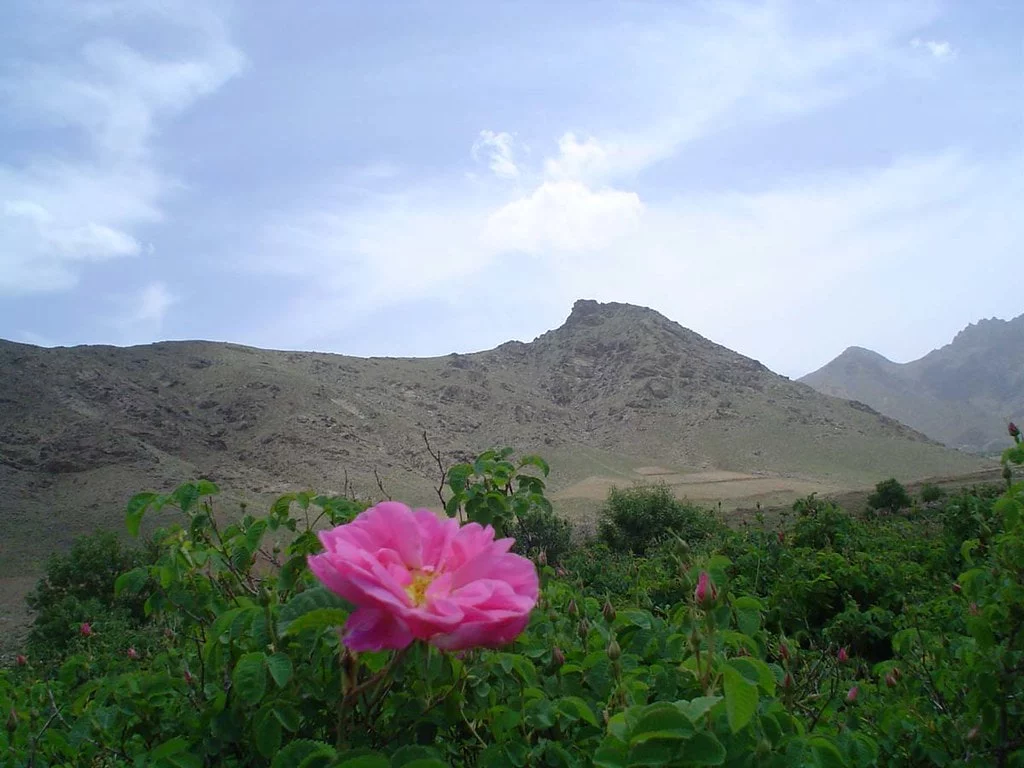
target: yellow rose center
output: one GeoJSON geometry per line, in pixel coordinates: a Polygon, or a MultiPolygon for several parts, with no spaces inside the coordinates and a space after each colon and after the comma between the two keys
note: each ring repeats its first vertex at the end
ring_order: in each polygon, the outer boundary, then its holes
{"type": "Polygon", "coordinates": [[[431,572],[418,570],[412,572],[412,580],[406,588],[406,592],[412,602],[416,606],[420,606],[424,604],[425,600],[425,593],[435,578],[437,574],[431,572]]]}

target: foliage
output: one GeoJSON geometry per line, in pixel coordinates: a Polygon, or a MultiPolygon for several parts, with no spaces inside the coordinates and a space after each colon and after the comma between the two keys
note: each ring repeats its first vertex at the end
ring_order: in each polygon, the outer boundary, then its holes
{"type": "Polygon", "coordinates": [[[928,504],[937,502],[946,496],[945,490],[940,487],[931,483],[927,483],[922,486],[919,493],[922,502],[928,504]]]}
{"type": "Polygon", "coordinates": [[[641,555],[673,534],[689,542],[698,541],[708,536],[715,526],[709,515],[699,508],[679,501],[666,484],[649,486],[637,486],[625,489],[611,488],[599,526],[600,537],[614,550],[622,550],[641,555]]]}
{"type": "MultiPolygon", "coordinates": [[[[860,521],[816,496],[797,502],[792,528],[726,530],[692,507],[674,517],[629,496],[643,524],[629,518],[614,541],[588,542],[541,567],[542,595],[527,630],[510,646],[449,654],[418,642],[405,651],[353,653],[342,647],[336,627],[347,619],[351,606],[317,584],[305,562],[320,546],[315,530],[349,522],[366,504],[304,492],[281,497],[263,517],[247,513],[225,525],[215,509],[216,485],[203,481],[185,484],[169,494],[138,494],[129,505],[125,522],[136,534],[149,511],[176,508],[179,522],[155,533],[149,555],[131,555],[90,587],[98,596],[88,635],[69,614],[62,632],[78,631],[64,650],[39,648],[0,675],[0,766],[319,766],[435,768],[446,766],[675,766],[708,765],[824,766],[1024,765],[1024,484],[1011,482],[1003,492],[972,488],[910,522],[897,517],[860,521]],[[140,644],[104,618],[122,604],[140,644]]],[[[547,506],[543,486],[517,480],[521,468],[499,451],[457,473],[451,512],[472,520],[490,514],[510,531],[547,506]],[[501,510],[486,500],[491,492],[505,497],[501,510]]],[[[104,545],[96,540],[48,574],[35,599],[42,612],[77,594],[104,545]]],[[[1024,463],[1024,452],[1010,452],[1005,465],[1024,463]]]]}
{"type": "Polygon", "coordinates": [[[867,506],[872,509],[889,511],[894,513],[911,506],[912,501],[904,486],[894,478],[891,478],[880,482],[876,485],[875,490],[867,499],[867,506]]]}

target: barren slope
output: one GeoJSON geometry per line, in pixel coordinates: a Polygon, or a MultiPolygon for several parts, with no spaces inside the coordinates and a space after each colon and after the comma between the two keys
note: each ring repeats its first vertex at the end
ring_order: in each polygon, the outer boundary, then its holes
{"type": "MultiPolygon", "coordinates": [[[[649,309],[581,300],[563,326],[528,343],[511,342],[486,352],[429,359],[366,359],[326,354],[268,351],[221,343],[170,342],[130,348],[90,347],[46,349],[0,341],[0,516],[5,534],[0,540],[0,576],[34,570],[45,553],[66,546],[74,535],[101,526],[119,526],[124,502],[138,489],[167,489],[182,480],[204,475],[243,497],[267,496],[299,487],[341,492],[347,477],[362,494],[376,494],[372,471],[377,469],[391,495],[426,504],[435,501],[436,468],[422,446],[424,429],[449,460],[499,443],[546,455],[555,468],[551,486],[563,499],[586,498],[590,491],[573,495],[572,486],[589,478],[624,483],[644,477],[643,468],[659,467],[670,473],[731,470],[761,481],[766,493],[778,491],[780,477],[796,490],[859,487],[895,473],[906,478],[973,471],[980,461],[945,449],[872,409],[827,397],[692,333],[649,309]]],[[[740,481],[740,490],[761,487],[740,481]]]]}

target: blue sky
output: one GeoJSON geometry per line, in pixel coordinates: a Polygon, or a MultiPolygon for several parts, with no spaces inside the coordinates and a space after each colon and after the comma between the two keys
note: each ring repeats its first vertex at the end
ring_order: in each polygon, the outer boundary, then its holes
{"type": "Polygon", "coordinates": [[[1024,230],[1024,2],[984,2],[386,2],[220,3],[202,0],[13,0],[0,29],[0,337],[39,344],[135,343],[192,338],[363,355],[432,355],[485,349],[512,338],[528,340],[562,323],[577,297],[643,304],[790,377],[803,375],[852,345],[868,346],[898,361],[920,357],[978,318],[1024,313],[1019,269],[1024,230]]]}

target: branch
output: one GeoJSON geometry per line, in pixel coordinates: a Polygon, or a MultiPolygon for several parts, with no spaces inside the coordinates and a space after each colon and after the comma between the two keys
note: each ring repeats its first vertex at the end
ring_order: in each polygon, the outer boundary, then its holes
{"type": "Polygon", "coordinates": [[[440,479],[439,484],[436,490],[443,509],[447,506],[443,495],[443,491],[447,475],[447,471],[443,463],[440,451],[435,451],[430,445],[426,430],[424,430],[422,435],[428,454],[436,461],[440,474],[440,479]]]}
{"type": "Polygon", "coordinates": [[[392,498],[390,494],[386,490],[383,484],[382,478],[380,476],[376,468],[374,468],[374,474],[377,486],[384,498],[390,501],[392,498]]]}

